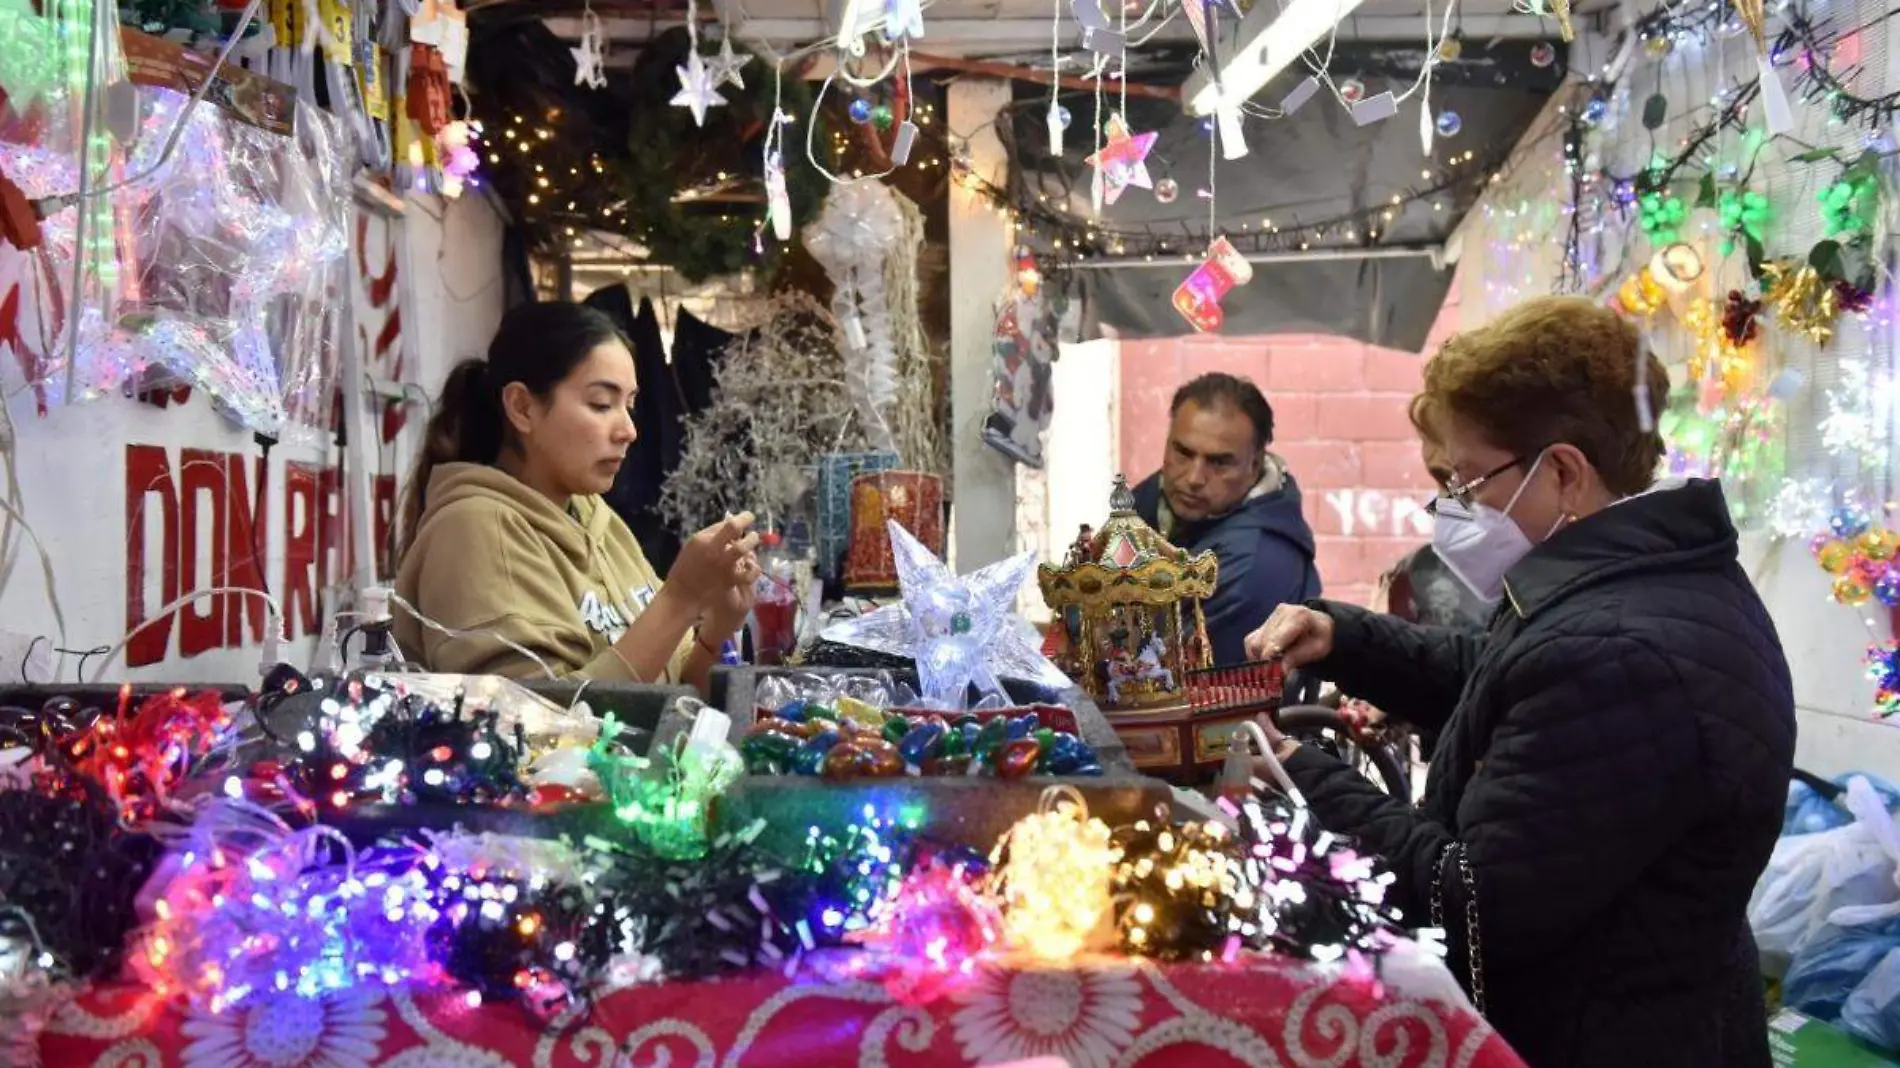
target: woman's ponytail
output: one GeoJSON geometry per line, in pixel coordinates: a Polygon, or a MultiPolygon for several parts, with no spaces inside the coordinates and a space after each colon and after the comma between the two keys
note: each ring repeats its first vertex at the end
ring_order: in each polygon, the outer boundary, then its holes
{"type": "Polygon", "coordinates": [[[493,463],[499,455],[503,443],[505,422],[501,406],[499,387],[494,384],[487,360],[473,358],[462,361],[450,373],[425,431],[423,445],[405,495],[402,517],[404,554],[414,539],[426,504],[427,486],[434,470],[440,464],[456,462],[493,463]]]}

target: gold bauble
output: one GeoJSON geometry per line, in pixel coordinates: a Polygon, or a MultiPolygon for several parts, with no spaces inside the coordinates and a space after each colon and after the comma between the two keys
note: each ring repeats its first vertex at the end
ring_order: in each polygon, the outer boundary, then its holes
{"type": "Polygon", "coordinates": [[[1849,542],[1839,539],[1833,539],[1822,544],[1815,552],[1816,559],[1823,570],[1830,574],[1841,575],[1851,567],[1855,558],[1854,548],[1849,542]]]}
{"type": "Polygon", "coordinates": [[[1855,576],[1847,576],[1836,580],[1832,587],[1832,598],[1839,603],[1851,607],[1858,607],[1867,603],[1871,598],[1871,590],[1855,576]]]}
{"type": "Polygon", "coordinates": [[[1890,560],[1900,551],[1900,534],[1884,528],[1875,528],[1864,533],[1857,539],[1856,547],[1861,555],[1872,561],[1883,562],[1890,560]]]}

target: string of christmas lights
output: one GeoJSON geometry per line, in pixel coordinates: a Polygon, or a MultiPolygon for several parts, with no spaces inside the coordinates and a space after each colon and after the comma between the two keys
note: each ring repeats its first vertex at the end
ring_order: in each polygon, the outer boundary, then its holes
{"type": "MultiPolygon", "coordinates": [[[[988,181],[969,166],[962,154],[950,147],[951,175],[957,187],[987,203],[996,214],[1008,220],[1018,243],[1033,246],[1052,271],[1100,258],[1155,260],[1178,257],[1198,263],[1215,234],[1180,224],[1176,233],[1153,226],[1118,227],[1111,221],[1064,210],[1058,198],[1033,188],[1013,175],[1007,188],[988,181]]],[[[1441,212],[1500,180],[1500,170],[1512,156],[1509,145],[1481,157],[1474,149],[1457,154],[1440,170],[1421,170],[1421,186],[1393,195],[1386,203],[1305,220],[1270,211],[1238,221],[1239,231],[1220,230],[1233,246],[1244,253],[1288,252],[1337,247],[1375,247],[1381,233],[1409,210],[1429,205],[1432,212],[1441,212]]]]}

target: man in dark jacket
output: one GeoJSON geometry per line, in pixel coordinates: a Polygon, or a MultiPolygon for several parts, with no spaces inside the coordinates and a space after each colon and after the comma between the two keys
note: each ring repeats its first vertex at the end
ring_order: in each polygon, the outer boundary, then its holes
{"type": "Polygon", "coordinates": [[[1302,513],[1300,489],[1282,461],[1267,450],[1273,439],[1273,412],[1254,384],[1226,373],[1209,373],[1182,385],[1171,401],[1169,439],[1162,469],[1135,488],[1136,508],[1141,517],[1177,547],[1193,552],[1214,551],[1220,564],[1216,595],[1203,606],[1216,665],[1244,663],[1243,639],[1276,605],[1319,597],[1321,587],[1312,532],[1302,513]]]}

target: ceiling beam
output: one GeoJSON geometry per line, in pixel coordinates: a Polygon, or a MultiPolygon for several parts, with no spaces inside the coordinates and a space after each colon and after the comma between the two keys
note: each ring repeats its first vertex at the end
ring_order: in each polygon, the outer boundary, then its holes
{"type": "MultiPolygon", "coordinates": [[[[1250,97],[1298,59],[1302,52],[1331,35],[1340,40],[1384,40],[1425,42],[1427,25],[1423,15],[1390,16],[1345,14],[1360,0],[1295,0],[1285,5],[1256,4],[1240,22],[1223,26],[1217,47],[1223,83],[1219,94],[1206,64],[1195,70],[1183,86],[1182,97],[1192,114],[1203,115],[1215,110],[1220,95],[1244,99],[1250,97]]],[[[1522,39],[1551,37],[1551,31],[1541,18],[1516,14],[1482,15],[1460,14],[1453,25],[1459,36],[1467,40],[1522,39]]]]}
{"type": "MultiPolygon", "coordinates": [[[[1044,16],[1032,18],[926,18],[924,37],[914,43],[919,51],[942,53],[1046,53],[1051,45],[1050,20],[1044,16]]],[[[787,51],[835,36],[822,18],[741,18],[734,30],[736,39],[762,40],[787,51]]],[[[1338,27],[1340,40],[1404,41],[1423,38],[1423,16],[1362,15],[1345,18],[1338,27]]],[[[1536,17],[1517,15],[1460,15],[1455,25],[1466,40],[1548,37],[1551,33],[1536,17]]],[[[661,32],[684,25],[684,20],[669,17],[656,19],[604,17],[599,22],[609,42],[635,44],[661,32]]],[[[557,37],[578,42],[583,28],[580,18],[552,17],[543,21],[557,37]]],[[[1195,39],[1185,20],[1179,19],[1163,27],[1151,40],[1155,43],[1183,43],[1195,39]]],[[[1066,23],[1062,35],[1064,50],[1079,51],[1079,28],[1066,23]]],[[[1255,11],[1272,10],[1272,5],[1259,4],[1255,11]]]]}

